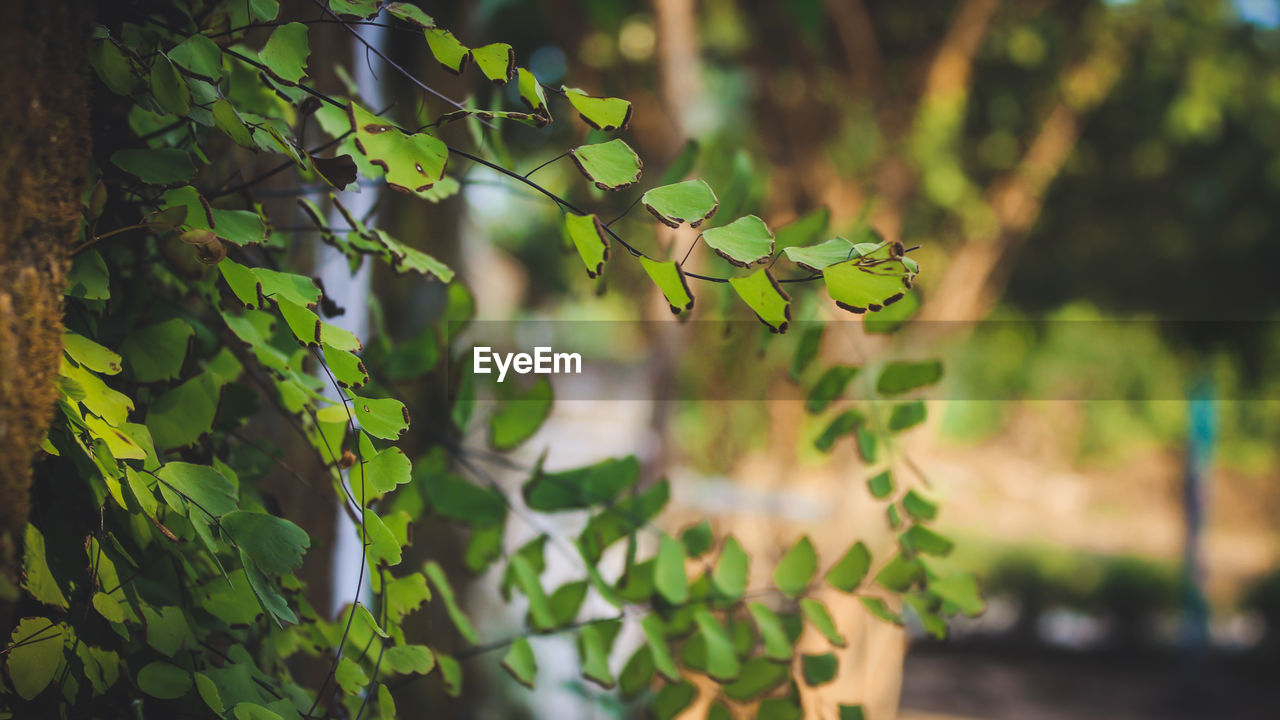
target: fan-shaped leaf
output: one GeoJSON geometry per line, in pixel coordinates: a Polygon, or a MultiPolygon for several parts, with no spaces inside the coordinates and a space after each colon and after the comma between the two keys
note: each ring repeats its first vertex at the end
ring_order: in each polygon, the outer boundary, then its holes
{"type": "Polygon", "coordinates": [[[502,665],[514,678],[527,687],[532,689],[535,683],[537,670],[536,659],[528,640],[522,637],[517,637],[502,660],[502,665]]]}
{"type": "Polygon", "coordinates": [[[785,333],[790,322],[790,297],[772,275],[767,268],[762,268],[745,277],[730,278],[729,283],[741,298],[755,313],[760,320],[774,332],[785,333]]]}
{"type": "Polygon", "coordinates": [[[817,554],[809,537],[805,536],[798,540],[784,556],[775,569],[774,574],[774,582],[778,589],[789,597],[795,598],[807,588],[817,569],[817,554]]]}
{"type": "Polygon", "coordinates": [[[720,255],[733,264],[742,267],[767,260],[774,250],[774,236],[764,221],[753,215],[746,215],[726,225],[706,230],[702,236],[704,241],[720,255]]]}
{"type": "Polygon", "coordinates": [[[388,186],[403,192],[419,192],[427,190],[443,178],[448,152],[444,143],[434,136],[426,133],[406,134],[388,122],[354,103],[349,103],[348,114],[357,149],[368,158],[369,162],[383,169],[388,186]]]}
{"type": "Polygon", "coordinates": [[[618,190],[631,186],[640,180],[642,163],[636,154],[626,143],[619,139],[614,139],[603,143],[580,146],[569,151],[570,156],[584,176],[602,190],[618,190]]]}
{"type": "Polygon", "coordinates": [[[642,194],[641,201],[648,211],[665,224],[674,228],[686,223],[695,228],[714,215],[719,207],[719,202],[711,188],[701,179],[695,179],[654,188],[642,194]]]}
{"type": "Polygon", "coordinates": [[[632,110],[631,103],[624,99],[608,97],[594,97],[577,88],[561,87],[566,97],[585,122],[595,129],[606,131],[625,129],[629,123],[632,110]]]}
{"type": "Polygon", "coordinates": [[[476,63],[477,68],[491,81],[502,85],[514,78],[515,72],[515,55],[511,45],[504,43],[493,43],[482,47],[471,49],[471,55],[476,63]]]}
{"type": "Polygon", "coordinates": [[[609,257],[609,241],[603,225],[595,214],[579,215],[570,212],[564,215],[566,232],[584,263],[589,277],[594,278],[601,274],[605,263],[609,257]]]}
{"type": "Polygon", "coordinates": [[[674,261],[668,261],[664,262],[652,260],[647,257],[641,257],[640,262],[652,281],[656,284],[667,300],[673,314],[679,314],[683,311],[693,309],[694,299],[690,292],[687,280],[680,266],[674,261]]]}

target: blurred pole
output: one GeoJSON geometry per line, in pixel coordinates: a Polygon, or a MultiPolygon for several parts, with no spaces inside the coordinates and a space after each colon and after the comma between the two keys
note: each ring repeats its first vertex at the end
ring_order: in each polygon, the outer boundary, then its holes
{"type": "Polygon", "coordinates": [[[1209,645],[1209,609],[1204,588],[1205,574],[1203,551],[1203,528],[1206,516],[1210,465],[1217,432],[1217,407],[1213,382],[1208,374],[1202,372],[1188,391],[1188,441],[1184,489],[1185,537],[1182,597],[1181,648],[1185,670],[1193,677],[1201,664],[1209,645]]]}
{"type": "MultiPolygon", "coordinates": [[[[364,256],[354,274],[348,260],[339,250],[327,244],[317,243],[316,267],[327,296],[346,312],[327,321],[350,331],[363,339],[367,339],[369,309],[370,267],[364,256]]],[[[337,526],[333,551],[331,585],[331,616],[335,616],[347,604],[357,600],[357,583],[364,559],[360,533],[340,505],[335,513],[337,526]]],[[[353,37],[352,45],[354,77],[361,99],[367,107],[378,109],[385,105],[378,78],[383,69],[381,60],[353,37]]],[[[378,191],[375,185],[356,192],[346,191],[339,194],[339,199],[352,215],[372,226],[370,215],[375,211],[378,191]]],[[[361,27],[357,30],[373,46],[381,49],[384,44],[385,29],[381,27],[361,27]]],[[[346,227],[346,222],[336,209],[331,209],[329,223],[335,227],[346,227]]],[[[365,576],[360,595],[368,597],[369,579],[365,576]]],[[[326,393],[339,400],[332,387],[326,393]]],[[[348,501],[339,497],[339,503],[348,501]]]]}

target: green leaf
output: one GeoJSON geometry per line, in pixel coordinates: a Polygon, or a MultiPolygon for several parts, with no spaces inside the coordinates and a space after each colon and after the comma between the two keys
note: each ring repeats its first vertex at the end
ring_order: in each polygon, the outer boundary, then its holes
{"type": "Polygon", "coordinates": [[[621,492],[633,486],[639,476],[639,463],[633,455],[623,458],[610,458],[591,466],[553,473],[539,471],[523,486],[523,496],[527,505],[534,510],[545,512],[580,509],[609,502],[621,492]]]}
{"type": "Polygon", "coordinates": [[[536,658],[528,640],[522,637],[517,637],[513,642],[501,662],[502,666],[518,681],[530,689],[534,688],[537,670],[536,658]]]}
{"type": "Polygon", "coordinates": [[[349,657],[344,656],[340,659],[334,675],[335,680],[345,693],[353,695],[360,692],[368,685],[370,681],[368,676],[360,665],[349,657]]]}
{"type": "Polygon", "coordinates": [[[371,457],[365,456],[360,466],[352,470],[349,476],[349,481],[357,491],[361,480],[366,484],[366,491],[370,490],[380,495],[390,492],[400,485],[406,484],[412,480],[412,465],[403,451],[395,447],[389,447],[375,454],[371,457]]]}
{"type": "Polygon", "coordinates": [[[645,208],[665,225],[674,228],[686,223],[695,228],[714,215],[719,207],[719,201],[710,187],[701,178],[653,188],[641,195],[641,201],[645,208]]]}
{"type": "Polygon", "coordinates": [[[275,621],[281,627],[286,623],[297,623],[298,619],[286,600],[271,582],[256,565],[251,557],[241,547],[239,554],[250,589],[262,607],[275,621]]]}
{"type": "Polygon", "coordinates": [[[758,602],[750,602],[746,606],[760,633],[764,646],[765,655],[772,660],[783,661],[789,660],[792,654],[792,644],[786,633],[778,616],[768,607],[758,602]]]}
{"type": "Polygon", "coordinates": [[[45,604],[64,609],[70,606],[50,568],[47,559],[45,537],[34,524],[26,523],[24,534],[24,551],[22,563],[22,588],[26,590],[37,600],[45,604]]]}
{"type": "Polygon", "coordinates": [[[260,290],[261,296],[275,300],[283,299],[305,308],[313,308],[318,304],[321,294],[319,287],[313,279],[299,274],[280,272],[265,268],[253,268],[251,272],[256,279],[260,290]]]}
{"type": "Polygon", "coordinates": [[[221,523],[223,530],[229,532],[236,545],[246,552],[263,571],[278,574],[287,574],[300,567],[306,550],[310,545],[310,538],[306,532],[288,520],[261,512],[235,511],[222,516],[221,523]]]}
{"type": "Polygon", "coordinates": [[[798,380],[802,374],[812,363],[817,356],[820,349],[822,338],[826,325],[819,323],[806,325],[802,333],[798,339],[790,370],[790,377],[794,380],[798,380]]]}
{"type": "Polygon", "coordinates": [[[781,685],[790,675],[789,665],[758,657],[745,662],[737,679],[723,687],[724,695],[737,702],[749,702],[781,685]]]}
{"type": "Polygon", "coordinates": [[[33,699],[47,687],[64,663],[64,640],[65,626],[61,624],[54,625],[51,620],[41,617],[27,617],[20,620],[11,632],[7,664],[9,679],[18,695],[27,700],[33,699]]]}
{"type": "Polygon", "coordinates": [[[880,619],[898,625],[902,625],[902,620],[901,616],[891,610],[887,604],[883,599],[876,597],[860,597],[859,599],[867,610],[880,619]]]}
{"type": "Polygon", "coordinates": [[[885,470],[867,479],[868,490],[874,499],[884,499],[890,496],[894,491],[894,485],[891,472],[890,470],[885,470]]]}
{"type": "MultiPolygon", "coordinates": [[[[344,18],[355,20],[365,20],[375,17],[379,12],[384,0],[328,0],[328,5],[331,11],[344,18]]],[[[391,10],[391,5],[401,6],[408,5],[408,3],[393,3],[386,8],[398,17],[402,17],[407,13],[402,7],[398,12],[391,10]]]]}
{"type": "Polygon", "coordinates": [[[877,379],[876,390],[881,394],[887,396],[899,395],[937,383],[942,378],[943,372],[942,364],[938,361],[925,361],[919,362],[897,361],[885,366],[877,379]]]}
{"type": "Polygon", "coordinates": [[[904,496],[902,503],[906,514],[915,520],[923,522],[932,521],[937,517],[938,505],[913,489],[904,496]]]}
{"type": "Polygon", "coordinates": [[[488,488],[481,488],[449,472],[439,472],[428,475],[413,475],[420,478],[427,497],[434,511],[443,516],[475,526],[486,526],[501,522],[505,518],[506,506],[503,496],[488,488]]]}
{"type": "Polygon", "coordinates": [[[185,321],[179,318],[172,319],[133,330],[121,345],[121,352],[127,359],[127,364],[135,380],[141,383],[151,383],[174,379],[179,377],[194,334],[192,327],[185,321]]]}
{"type": "Polygon", "coordinates": [[[861,428],[866,421],[866,417],[860,412],[853,409],[849,409],[834,417],[824,430],[814,441],[814,447],[823,452],[827,452],[831,450],[838,439],[861,428]]]}
{"type": "MultiPolygon", "coordinates": [[[[409,272],[414,272],[429,279],[434,278],[446,283],[450,282],[454,276],[454,271],[445,264],[428,254],[394,239],[382,231],[370,231],[373,239],[389,253],[393,271],[402,275],[409,272]]],[[[449,180],[442,176],[441,180],[449,180]]]]}
{"type": "Polygon", "coordinates": [[[352,403],[351,412],[361,428],[370,435],[385,440],[396,440],[407,431],[410,422],[408,410],[402,402],[393,398],[369,398],[358,396],[347,390],[352,403]]]}
{"type": "Polygon", "coordinates": [[[220,517],[237,509],[237,494],[235,486],[213,467],[182,462],[168,462],[156,474],[166,485],[197,506],[192,512],[197,512],[204,516],[220,517]]]}
{"type": "Polygon", "coordinates": [[[594,564],[611,544],[641,528],[662,511],[669,498],[669,482],[663,479],[640,493],[626,497],[615,505],[605,509],[590,519],[579,538],[579,545],[584,555],[594,564]]]}
{"type": "Polygon", "coordinates": [[[707,673],[713,678],[722,682],[730,682],[739,675],[741,668],[732,642],[721,623],[705,608],[698,608],[694,614],[694,620],[705,643],[707,656],[707,673]]]}
{"type": "Polygon", "coordinates": [[[116,151],[111,157],[111,163],[147,184],[170,185],[188,181],[195,175],[195,168],[187,151],[165,147],[164,149],[127,149],[116,151]]]}
{"type": "Polygon", "coordinates": [[[927,527],[920,525],[914,525],[900,536],[900,541],[904,549],[912,552],[941,557],[949,555],[955,545],[952,541],[927,527]]]}
{"type": "Polygon", "coordinates": [[[450,656],[436,651],[436,660],[441,672],[445,693],[452,697],[458,697],[462,690],[462,672],[461,667],[457,660],[450,656]]]}
{"type": "MultiPolygon", "coordinates": [[[[119,603],[111,596],[101,592],[96,592],[91,599],[91,603],[95,610],[104,618],[111,622],[118,623],[124,622],[125,616],[123,609],[119,603]]],[[[149,609],[144,607],[144,612],[149,609]]]]}
{"type": "Polygon", "coordinates": [[[589,277],[594,278],[601,274],[605,263],[609,257],[609,241],[603,225],[595,214],[579,215],[569,212],[564,215],[565,229],[567,235],[576,249],[586,268],[589,277]]]}
{"type": "Polygon", "coordinates": [[[214,373],[207,372],[196,376],[162,394],[152,402],[145,419],[146,426],[151,432],[156,448],[162,451],[194,445],[205,435],[211,432],[222,398],[225,382],[214,373]]]}
{"type": "Polygon", "coordinates": [[[653,658],[655,669],[671,682],[678,682],[683,678],[675,662],[666,640],[662,622],[656,615],[646,615],[640,622],[653,658]]]}
{"type": "Polygon", "coordinates": [[[705,520],[683,530],[679,536],[689,557],[698,557],[710,550],[714,542],[714,537],[710,523],[705,520]]]}
{"type": "Polygon", "coordinates": [[[193,685],[193,679],[191,674],[185,670],[166,661],[155,661],[146,665],[138,672],[137,679],[138,687],[146,694],[159,699],[175,699],[183,696],[189,692],[193,685]]]}
{"type": "Polygon", "coordinates": [[[926,407],[921,400],[897,404],[893,407],[887,425],[890,432],[900,432],[925,422],[927,415],[926,407]]]}
{"type": "Polygon", "coordinates": [[[550,116],[545,95],[541,85],[533,74],[525,68],[517,68],[518,88],[522,102],[533,112],[549,118],[550,116]]]}
{"type": "Polygon", "coordinates": [[[190,647],[194,644],[191,629],[181,608],[174,606],[164,606],[157,608],[143,605],[142,612],[146,627],[146,641],[148,645],[165,656],[170,657],[185,647],[190,647]]]}
{"type": "Polygon", "coordinates": [[[642,644],[632,655],[627,662],[618,677],[620,694],[624,700],[631,700],[649,688],[652,683],[655,670],[652,653],[648,646],[642,644]]]}
{"type": "MultiPolygon", "coordinates": [[[[418,26],[423,29],[435,27],[435,21],[417,6],[410,2],[392,2],[385,5],[385,10],[392,15],[404,21],[418,26]]],[[[376,6],[372,13],[377,13],[376,6]]]]}
{"type": "Polygon", "coordinates": [[[89,47],[89,59],[96,73],[114,94],[126,96],[132,95],[139,82],[131,62],[117,45],[108,38],[103,38],[92,43],[89,47]]]}
{"type": "Polygon", "coordinates": [[[861,584],[870,568],[871,558],[870,552],[863,542],[859,541],[854,543],[840,560],[827,571],[825,578],[828,584],[841,591],[848,593],[854,592],[861,584]]]}
{"type": "Polygon", "coordinates": [[[479,70],[491,81],[498,84],[504,84],[515,77],[515,54],[511,46],[505,43],[493,43],[484,46],[472,49],[471,54],[479,70]]]}
{"type": "Polygon", "coordinates": [[[167,112],[180,117],[186,116],[191,111],[191,96],[189,88],[176,67],[165,55],[159,54],[152,65],[150,73],[150,83],[152,92],[158,104],[167,112]]]}
{"type": "Polygon", "coordinates": [[[888,306],[876,313],[866,316],[863,323],[863,331],[869,334],[887,334],[896,332],[921,310],[922,302],[918,291],[908,291],[901,300],[888,306]]]}
{"type": "Polygon", "coordinates": [[[956,606],[961,612],[969,616],[975,616],[981,613],[985,607],[985,602],[981,596],[976,579],[971,573],[958,571],[943,577],[930,579],[928,587],[929,591],[951,604],[956,606]]]}
{"type": "Polygon", "coordinates": [[[537,572],[525,557],[517,554],[512,556],[509,562],[517,583],[529,600],[530,606],[529,610],[535,629],[542,630],[549,630],[555,627],[555,617],[548,599],[543,589],[537,572]]]}
{"type": "Polygon", "coordinates": [[[110,298],[108,269],[101,255],[94,248],[74,255],[71,267],[67,277],[66,294],[71,297],[92,300],[104,300],[110,298]]]}
{"type": "Polygon", "coordinates": [[[609,97],[594,97],[577,88],[561,87],[566,98],[586,123],[597,130],[610,131],[625,129],[629,123],[632,110],[631,103],[624,99],[609,97]]]}
{"type": "Polygon", "coordinates": [[[875,312],[902,299],[911,287],[919,266],[911,259],[902,257],[902,247],[900,243],[882,244],[861,243],[854,246],[854,250],[863,254],[859,257],[830,265],[822,269],[828,293],[838,306],[855,313],[875,312]]]}
{"type": "Polygon", "coordinates": [[[715,568],[711,577],[711,581],[715,588],[726,597],[736,599],[742,597],[746,589],[749,573],[749,557],[740,544],[733,536],[728,536],[725,540],[715,568]]]}
{"type": "Polygon", "coordinates": [[[838,670],[839,663],[834,653],[827,653],[819,655],[803,655],[801,659],[802,674],[806,683],[810,686],[816,686],[826,684],[835,678],[838,670]]]}
{"type": "Polygon", "coordinates": [[[701,237],[718,254],[736,266],[745,267],[768,260],[774,250],[774,235],[763,220],[753,215],[746,215],[726,225],[706,230],[701,237]]]}
{"type": "Polygon", "coordinates": [[[810,390],[806,402],[806,409],[809,413],[816,414],[821,413],[834,400],[840,397],[851,380],[856,377],[860,369],[856,366],[834,365],[826,370],[810,390]]]}
{"type": "MultiPolygon", "coordinates": [[[[243,147],[253,149],[257,147],[251,131],[237,112],[233,104],[225,98],[221,98],[214,102],[211,111],[215,126],[223,132],[237,144],[243,147]]],[[[256,213],[251,213],[256,217],[256,213]]]]}
{"type": "Polygon", "coordinates": [[[590,584],[588,580],[580,580],[566,583],[555,590],[551,595],[549,599],[556,627],[563,627],[571,624],[575,621],[587,594],[590,584]]]}
{"type": "Polygon", "coordinates": [[[875,579],[877,584],[893,592],[900,593],[906,592],[914,585],[924,579],[923,569],[919,562],[902,554],[898,554],[876,574],[875,579]]]}
{"type": "Polygon", "coordinates": [[[637,155],[626,143],[619,139],[614,139],[603,143],[579,146],[569,151],[569,155],[584,176],[602,190],[619,190],[633,185],[640,180],[642,163],[637,155]]]}
{"type": "Polygon", "coordinates": [[[429,561],[424,568],[425,573],[444,602],[447,613],[464,640],[473,645],[479,644],[479,638],[469,619],[458,603],[451,584],[442,567],[434,561],[429,561]]]}
{"type": "Polygon", "coordinates": [[[203,34],[192,34],[168,52],[168,58],[184,71],[203,80],[214,83],[221,79],[223,72],[221,50],[216,43],[203,34]]]}
{"type": "Polygon", "coordinates": [[[339,385],[345,388],[359,388],[368,382],[369,378],[366,368],[359,357],[348,351],[336,349],[328,345],[324,345],[322,349],[325,363],[339,385]]]}
{"type": "Polygon", "coordinates": [[[235,705],[233,710],[236,720],[283,720],[281,715],[262,705],[250,702],[240,702],[235,705]]]}
{"type": "Polygon", "coordinates": [[[671,604],[680,604],[689,599],[689,586],[685,568],[685,550],[683,545],[676,539],[664,534],[660,539],[654,570],[654,585],[659,594],[671,604]]]}
{"type": "Polygon", "coordinates": [[[403,192],[421,192],[429,189],[443,178],[448,152],[444,143],[434,136],[426,133],[406,134],[385,120],[353,102],[348,104],[348,114],[357,149],[368,158],[369,162],[383,169],[388,186],[403,192]]]}
{"type": "Polygon", "coordinates": [[[781,560],[774,571],[774,582],[780,591],[789,597],[795,598],[806,590],[817,569],[817,555],[812,543],[808,537],[804,536],[797,541],[781,560]]]}
{"type": "Polygon", "coordinates": [[[800,599],[801,610],[806,619],[832,644],[838,647],[844,647],[846,643],[845,638],[839,632],[825,605],[817,599],[805,597],[800,599]]]}
{"type": "Polygon", "coordinates": [[[275,28],[259,54],[260,61],[267,67],[270,74],[277,79],[289,84],[297,84],[306,74],[307,61],[310,54],[307,33],[307,26],[296,21],[275,28]]]}
{"type": "Polygon", "coordinates": [[[425,37],[433,57],[447,70],[455,74],[460,74],[470,56],[470,51],[456,39],[450,31],[436,27],[424,28],[425,37]]]}
{"type": "Polygon", "coordinates": [[[680,266],[674,261],[661,262],[642,256],[639,261],[651,279],[658,287],[668,302],[672,313],[677,315],[683,311],[693,309],[694,299],[690,292],[687,280],[680,266]]]}
{"type": "Polygon", "coordinates": [[[584,677],[607,689],[615,685],[616,681],[608,665],[608,659],[613,638],[607,637],[600,623],[593,623],[583,627],[578,637],[578,646],[581,662],[581,672],[584,677]]]}
{"type": "Polygon", "coordinates": [[[729,283],[741,298],[755,313],[760,320],[774,332],[785,333],[790,320],[790,298],[767,268],[762,268],[747,276],[730,278],[729,283]]]}
{"type": "Polygon", "coordinates": [[[799,247],[793,246],[784,248],[784,252],[791,261],[803,268],[812,272],[821,272],[826,268],[839,263],[862,257],[862,254],[853,243],[842,237],[835,237],[818,244],[806,247],[799,247]]]}
{"type": "Polygon", "coordinates": [[[687,681],[683,681],[676,684],[670,684],[663,687],[658,693],[652,704],[652,711],[656,720],[673,720],[686,708],[692,703],[697,695],[697,689],[687,681]]]}
{"type": "Polygon", "coordinates": [[[419,674],[424,675],[430,672],[435,666],[435,658],[430,648],[422,645],[407,645],[388,648],[384,654],[383,663],[386,668],[393,672],[403,674],[419,674]]]}
{"type": "Polygon", "coordinates": [[[76,333],[65,332],[63,338],[65,352],[80,365],[94,372],[111,375],[119,373],[121,369],[121,356],[101,345],[76,333]]]}

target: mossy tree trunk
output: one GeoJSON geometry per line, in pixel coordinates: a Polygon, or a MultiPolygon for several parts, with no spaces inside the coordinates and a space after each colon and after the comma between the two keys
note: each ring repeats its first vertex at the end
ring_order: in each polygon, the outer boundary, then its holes
{"type": "Polygon", "coordinates": [[[7,626],[20,570],[23,531],[28,517],[32,460],[48,427],[57,397],[56,381],[62,349],[62,295],[71,249],[78,234],[89,149],[85,49],[91,13],[85,0],[20,0],[6,5],[4,22],[0,23],[0,371],[0,572],[9,584],[0,595],[0,621],[7,626]]]}

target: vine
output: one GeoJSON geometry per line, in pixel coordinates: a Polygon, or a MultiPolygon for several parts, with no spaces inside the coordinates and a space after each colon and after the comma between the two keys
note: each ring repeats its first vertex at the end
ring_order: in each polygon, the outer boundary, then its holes
{"type": "MultiPolygon", "coordinates": [[[[579,145],[521,174],[486,156],[486,142],[465,150],[437,134],[453,122],[467,123],[478,137],[500,138],[504,122],[544,128],[553,123],[548,92],[600,135],[623,132],[632,117],[629,101],[544,85],[501,42],[470,49],[413,4],[376,0],[315,0],[321,17],[285,22],[275,0],[184,0],[167,13],[109,21],[95,30],[89,51],[103,98],[126,120],[128,140],[99,148],[68,286],[58,412],[37,466],[37,506],[25,535],[22,613],[3,652],[9,680],[2,707],[21,716],[163,714],[252,719],[397,716],[389,677],[430,676],[456,696],[463,683],[462,661],[504,651],[500,663],[517,681],[533,687],[538,673],[530,635],[575,634],[584,678],[633,698],[645,694],[657,716],[670,717],[694,700],[693,672],[719,685],[710,718],[756,704],[761,717],[800,717],[798,682],[821,686],[839,671],[836,653],[799,654],[794,646],[807,625],[839,649],[846,641],[819,594],[826,588],[856,596],[876,618],[902,625],[904,608],[930,633],[945,633],[945,616],[982,609],[972,576],[936,574],[929,559],[949,553],[951,542],[928,527],[938,508],[925,489],[897,482],[878,448],[925,419],[922,401],[897,402],[882,419],[879,402],[844,403],[849,383],[861,373],[872,399],[896,398],[940,379],[938,363],[888,363],[875,379],[851,366],[816,367],[823,328],[809,325],[800,335],[791,371],[807,384],[810,413],[837,411],[816,443],[824,452],[849,435],[874,473],[867,484],[899,538],[897,552],[877,562],[861,541],[824,570],[809,538],[796,540],[762,587],[749,588],[751,561],[735,537],[716,538],[705,521],[672,536],[653,524],[671,494],[666,479],[641,488],[639,460],[632,456],[558,472],[520,466],[501,453],[530,439],[551,410],[550,390],[537,387],[488,418],[495,451],[466,447],[454,439],[473,424],[474,386],[443,409],[456,430],[413,463],[396,444],[410,424],[394,385],[436,371],[442,358],[467,352],[442,340],[447,324],[468,321],[473,300],[447,264],[356,217],[330,196],[347,227],[333,228],[309,191],[372,182],[438,202],[461,187],[445,170],[450,157],[487,168],[550,199],[562,213],[565,234],[591,277],[602,273],[614,242],[637,260],[676,314],[689,314],[696,298],[687,279],[726,285],[770,330],[783,334],[791,324],[791,299],[782,286],[821,281],[836,305],[859,314],[908,303],[919,266],[900,243],[883,241],[867,228],[857,242],[838,237],[785,244],[754,214],[714,224],[720,200],[687,158],[608,223],[530,177],[567,157],[591,185],[610,193],[639,183],[642,161],[621,137],[579,145]],[[327,320],[335,311],[315,280],[289,270],[294,240],[264,204],[262,183],[292,169],[309,192],[290,190],[315,233],[358,265],[367,257],[447,287],[448,304],[421,343],[371,345],[327,320]],[[274,466],[313,491],[330,490],[356,527],[364,558],[352,600],[335,620],[310,606],[297,572],[312,539],[279,513],[259,481],[274,466]],[[308,83],[309,24],[339,25],[419,90],[455,108],[427,124],[399,122],[308,83]],[[404,567],[413,524],[429,517],[470,529],[462,563],[475,574],[499,566],[504,595],[522,594],[528,606],[527,631],[502,639],[484,638],[462,608],[442,566],[404,567]],[[483,109],[450,100],[365,41],[354,28],[371,24],[414,33],[443,68],[516,88],[523,109],[483,109]],[[681,260],[659,259],[612,228],[639,203],[664,226],[704,228],[681,260]],[[454,654],[410,640],[402,621],[427,603],[441,603],[464,647],[454,654]],[[293,468],[244,429],[271,412],[307,446],[314,468],[293,468]],[[582,567],[583,577],[550,590],[542,585],[549,541],[582,567]],[[616,674],[608,657],[625,622],[638,622],[646,639],[616,674]],[[587,510],[586,528],[571,540],[544,529],[541,516],[587,510]],[[697,246],[729,264],[725,276],[688,272],[683,266],[697,246]],[[539,534],[513,553],[503,551],[506,522],[514,514],[539,534]],[[527,474],[518,502],[495,481],[486,465],[527,474]],[[327,668],[317,686],[294,679],[299,656],[321,658],[327,668]],[[239,162],[252,155],[282,156],[284,161],[244,180],[239,162]],[[624,543],[624,569],[612,578],[600,567],[605,552],[624,543]],[[616,612],[583,618],[589,594],[602,598],[616,612]],[[772,269],[784,255],[803,275],[777,278],[772,269]],[[328,138],[308,148],[303,142],[311,123],[328,138]]],[[[879,325],[889,331],[905,321],[900,312],[879,325]]]]}

